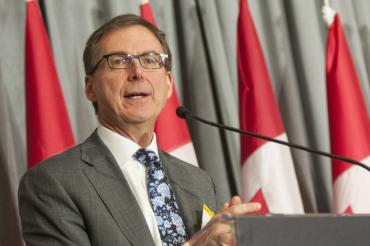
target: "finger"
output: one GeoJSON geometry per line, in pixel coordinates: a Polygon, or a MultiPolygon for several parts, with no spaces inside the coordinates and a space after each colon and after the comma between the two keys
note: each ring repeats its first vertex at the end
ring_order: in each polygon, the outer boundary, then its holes
{"type": "Polygon", "coordinates": [[[241,198],[238,196],[233,196],[230,201],[229,206],[229,207],[243,203],[241,201],[241,198]]]}
{"type": "Polygon", "coordinates": [[[230,213],[224,212],[219,212],[202,228],[201,233],[203,232],[208,233],[211,231],[218,231],[216,232],[221,233],[228,229],[230,225],[230,219],[232,215],[230,213]],[[213,228],[210,230],[208,229],[213,228]]]}
{"type": "Polygon", "coordinates": [[[216,218],[215,217],[216,222],[227,223],[225,224],[230,224],[230,219],[231,221],[232,215],[230,213],[226,212],[218,214],[216,218]]]}
{"type": "Polygon", "coordinates": [[[232,206],[223,212],[228,213],[235,216],[238,215],[244,215],[256,212],[261,209],[261,205],[262,204],[253,202],[254,203],[244,203],[232,206]]]}
{"type": "Polygon", "coordinates": [[[201,232],[195,234],[190,240],[193,243],[189,245],[208,245],[214,245],[210,242],[218,242],[218,236],[224,234],[231,232],[233,230],[229,224],[223,222],[218,219],[213,218],[209,226],[205,228],[203,228],[201,232]]]}
{"type": "Polygon", "coordinates": [[[218,236],[217,241],[218,241],[220,245],[236,245],[236,241],[235,237],[233,233],[229,232],[230,233],[225,233],[218,236]]]}
{"type": "Polygon", "coordinates": [[[229,206],[229,203],[224,203],[223,207],[219,209],[218,213],[224,212],[229,206]]]}

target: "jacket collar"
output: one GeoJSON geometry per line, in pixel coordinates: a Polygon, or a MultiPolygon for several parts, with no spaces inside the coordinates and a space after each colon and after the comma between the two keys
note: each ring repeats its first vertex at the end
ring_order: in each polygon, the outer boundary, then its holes
{"type": "MultiPolygon", "coordinates": [[[[84,171],[97,192],[121,230],[133,245],[147,245],[154,244],[149,229],[146,225],[146,221],[134,196],[118,164],[109,150],[100,139],[96,131],[81,145],[81,159],[90,166],[84,170],[84,171]]],[[[198,196],[195,192],[198,188],[193,185],[182,171],[184,168],[168,155],[159,150],[158,154],[175,194],[175,197],[179,205],[182,216],[189,236],[193,234],[199,230],[201,225],[202,211],[203,204],[198,196]]]]}
{"type": "Polygon", "coordinates": [[[85,175],[87,176],[93,186],[104,204],[121,230],[132,245],[154,245],[149,229],[146,225],[146,221],[134,196],[130,189],[128,184],[117,163],[108,149],[100,139],[96,131],[81,145],[81,159],[89,165],[84,170],[85,175]]]}

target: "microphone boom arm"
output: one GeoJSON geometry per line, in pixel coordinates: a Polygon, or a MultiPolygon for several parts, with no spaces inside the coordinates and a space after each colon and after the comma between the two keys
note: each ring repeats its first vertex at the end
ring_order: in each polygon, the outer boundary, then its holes
{"type": "Polygon", "coordinates": [[[318,150],[311,149],[307,147],[300,145],[276,139],[263,135],[243,130],[233,127],[228,126],[207,120],[204,119],[197,116],[192,115],[186,108],[182,107],[178,107],[176,111],[177,115],[181,118],[190,120],[193,119],[209,125],[211,125],[220,128],[225,129],[245,135],[266,140],[287,146],[291,148],[302,150],[312,153],[327,157],[338,160],[353,164],[361,167],[365,169],[370,172],[370,167],[363,163],[346,157],[318,150]]]}

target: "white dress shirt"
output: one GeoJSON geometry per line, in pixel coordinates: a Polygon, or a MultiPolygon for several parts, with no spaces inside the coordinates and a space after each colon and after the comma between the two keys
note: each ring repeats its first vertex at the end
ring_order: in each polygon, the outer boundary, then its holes
{"type": "MultiPolygon", "coordinates": [[[[99,124],[97,131],[98,135],[111,152],[119,165],[139,205],[144,216],[154,241],[157,246],[161,246],[162,242],[156,222],[154,213],[151,206],[147,190],[147,186],[146,167],[142,164],[133,158],[133,154],[139,149],[141,148],[138,144],[127,138],[99,124]]],[[[158,152],[155,133],[153,133],[153,138],[151,144],[146,148],[155,152],[158,157],[158,152]]]]}

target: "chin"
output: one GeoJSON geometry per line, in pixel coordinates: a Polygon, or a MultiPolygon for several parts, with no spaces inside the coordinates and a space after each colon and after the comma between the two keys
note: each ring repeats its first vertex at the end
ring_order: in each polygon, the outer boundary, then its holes
{"type": "Polygon", "coordinates": [[[154,123],[155,115],[153,113],[149,113],[150,112],[146,113],[142,113],[138,114],[126,115],[126,117],[125,117],[129,122],[134,123],[143,123],[153,121],[154,123]]]}

